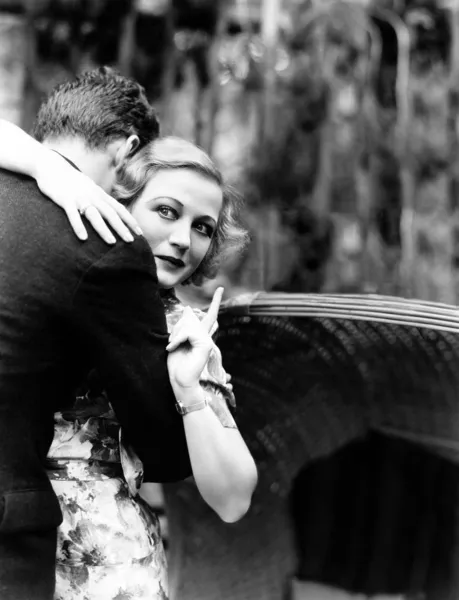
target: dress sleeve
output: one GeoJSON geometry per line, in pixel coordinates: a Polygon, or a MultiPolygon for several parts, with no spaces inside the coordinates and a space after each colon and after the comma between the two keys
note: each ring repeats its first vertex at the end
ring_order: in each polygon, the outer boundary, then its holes
{"type": "Polygon", "coordinates": [[[175,399],[170,384],[167,366],[166,346],[168,337],[164,309],[159,293],[154,260],[144,239],[139,238],[130,244],[118,243],[87,270],[74,293],[72,309],[78,321],[77,335],[84,338],[93,365],[98,371],[120,424],[127,444],[131,444],[143,463],[145,480],[163,482],[185,479],[192,473],[182,418],[175,409],[175,399]]]}

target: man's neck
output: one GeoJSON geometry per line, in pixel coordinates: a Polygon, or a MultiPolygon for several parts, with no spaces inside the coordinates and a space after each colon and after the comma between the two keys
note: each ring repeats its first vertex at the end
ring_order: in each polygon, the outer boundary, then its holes
{"type": "Polygon", "coordinates": [[[88,148],[83,141],[77,138],[65,138],[61,139],[51,139],[43,141],[43,145],[59,153],[68,159],[73,163],[86,175],[99,185],[105,188],[107,181],[107,173],[110,163],[110,158],[105,152],[88,148]]]}

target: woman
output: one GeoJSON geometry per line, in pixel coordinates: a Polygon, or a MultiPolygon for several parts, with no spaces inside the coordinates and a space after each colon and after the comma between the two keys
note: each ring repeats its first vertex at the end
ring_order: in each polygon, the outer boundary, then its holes
{"type": "MultiPolygon", "coordinates": [[[[217,293],[208,315],[200,321],[194,312],[178,303],[173,292],[176,287],[191,281],[198,283],[216,272],[219,261],[245,241],[245,233],[237,226],[237,201],[224,186],[220,174],[206,154],[192,144],[176,138],[163,138],[140,151],[120,174],[115,192],[140,225],[155,257],[159,284],[163,288],[170,332],[168,368],[179,411],[184,413],[184,425],[195,482],[204,499],[224,521],[236,521],[247,511],[256,481],[256,468],[227,407],[232,400],[232,392],[221,364],[221,358],[209,334],[214,327],[221,291],[217,293]]],[[[119,442],[122,433],[107,398],[93,373],[89,386],[68,409],[56,415],[54,440],[49,453],[49,473],[64,515],[58,542],[56,600],[132,598],[136,600],[167,598],[165,559],[156,517],[138,493],[142,482],[142,465],[131,448],[119,442]]],[[[68,177],[87,182],[83,175],[68,167],[66,162],[17,132],[18,137],[8,141],[21,146],[22,164],[12,165],[20,171],[37,159],[42,177],[48,166],[55,172],[56,160],[62,160],[65,184],[57,197],[68,196],[68,177]]],[[[93,202],[85,191],[84,202],[93,202]]]]}

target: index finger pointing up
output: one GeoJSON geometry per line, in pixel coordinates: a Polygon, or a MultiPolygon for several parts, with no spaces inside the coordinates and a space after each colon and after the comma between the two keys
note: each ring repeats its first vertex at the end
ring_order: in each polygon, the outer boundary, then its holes
{"type": "Polygon", "coordinates": [[[212,300],[207,313],[202,320],[202,324],[204,324],[208,332],[210,333],[218,317],[218,314],[224,290],[224,287],[218,287],[214,293],[212,300]]]}

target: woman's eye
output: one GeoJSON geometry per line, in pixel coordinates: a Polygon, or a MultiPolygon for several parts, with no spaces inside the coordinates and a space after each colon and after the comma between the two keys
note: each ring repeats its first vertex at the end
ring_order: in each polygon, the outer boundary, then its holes
{"type": "Polygon", "coordinates": [[[213,228],[209,225],[205,223],[197,223],[195,226],[196,230],[200,233],[210,238],[213,234],[213,228]]]}
{"type": "Polygon", "coordinates": [[[175,210],[170,207],[166,206],[161,206],[159,207],[158,208],[158,213],[163,217],[169,219],[173,219],[177,217],[177,214],[175,210]]]}

